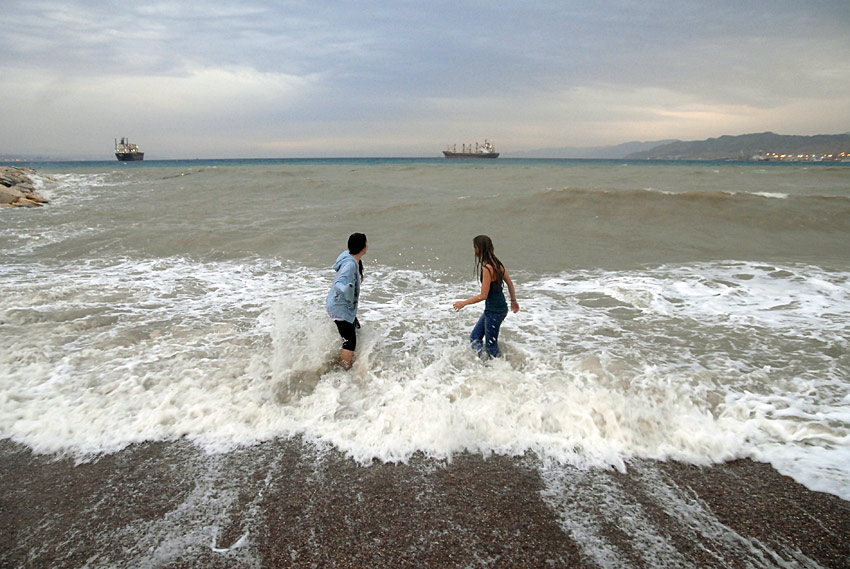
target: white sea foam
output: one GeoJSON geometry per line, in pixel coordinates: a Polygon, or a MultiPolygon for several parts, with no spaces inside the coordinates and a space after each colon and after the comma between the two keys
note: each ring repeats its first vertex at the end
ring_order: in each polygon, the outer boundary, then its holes
{"type": "Polygon", "coordinates": [[[474,357],[465,340],[481,308],[452,312],[450,303],[474,290],[474,285],[420,272],[370,268],[364,283],[356,364],[350,373],[333,366],[340,340],[322,307],[331,273],[269,261],[250,263],[204,263],[174,257],[169,259],[3,265],[0,269],[0,332],[14,347],[0,354],[0,433],[42,452],[64,452],[79,456],[116,451],[136,441],[188,438],[212,452],[296,434],[340,448],[359,461],[405,461],[416,451],[445,459],[460,451],[515,454],[532,451],[551,461],[622,468],[630,457],[669,458],[704,464],[745,456],[767,461],[813,488],[850,498],[850,414],[847,397],[848,345],[844,327],[850,315],[850,275],[803,266],[779,267],[745,263],[716,263],[626,272],[583,272],[532,278],[515,275],[523,311],[506,319],[500,341],[506,358],[485,363],[474,357]]]}
{"type": "Polygon", "coordinates": [[[85,174],[81,173],[61,173],[54,174],[47,178],[37,174],[33,176],[44,195],[53,203],[59,204],[66,203],[72,200],[84,202],[96,199],[97,194],[92,192],[92,188],[98,188],[116,184],[109,180],[109,175],[104,173],[85,174]]]}
{"type": "Polygon", "coordinates": [[[786,199],[790,196],[786,193],[776,192],[756,192],[752,195],[756,195],[762,197],[778,199],[786,199]]]}

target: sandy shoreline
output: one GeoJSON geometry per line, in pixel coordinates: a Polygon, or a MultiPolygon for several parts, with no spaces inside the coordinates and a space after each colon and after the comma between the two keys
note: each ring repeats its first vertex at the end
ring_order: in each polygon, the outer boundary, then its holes
{"type": "Polygon", "coordinates": [[[0,440],[0,567],[64,568],[79,567],[570,567],[850,567],[850,503],[831,495],[810,491],[766,465],[746,460],[705,468],[675,463],[632,461],[627,473],[542,466],[537,458],[463,455],[448,463],[418,457],[408,463],[359,466],[334,450],[319,450],[298,440],[279,440],[221,455],[207,455],[187,442],[141,444],[85,464],[32,454],[26,447],[0,440]]]}

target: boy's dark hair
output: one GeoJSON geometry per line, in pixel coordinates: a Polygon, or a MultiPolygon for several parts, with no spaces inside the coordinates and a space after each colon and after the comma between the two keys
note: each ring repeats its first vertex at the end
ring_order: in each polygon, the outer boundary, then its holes
{"type": "MultiPolygon", "coordinates": [[[[361,233],[354,233],[349,236],[348,243],[348,250],[351,255],[355,255],[361,252],[365,248],[367,241],[366,235],[361,233]]],[[[361,259],[358,263],[358,267],[361,278],[363,277],[363,264],[361,259]]]]}
{"type": "Polygon", "coordinates": [[[363,250],[366,245],[367,241],[366,235],[361,233],[354,233],[349,236],[348,241],[348,250],[351,255],[355,255],[359,253],[363,250]]]}

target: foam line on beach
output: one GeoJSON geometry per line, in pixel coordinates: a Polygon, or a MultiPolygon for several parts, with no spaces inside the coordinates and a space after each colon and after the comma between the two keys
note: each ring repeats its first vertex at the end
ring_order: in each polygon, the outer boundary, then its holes
{"type": "Polygon", "coordinates": [[[185,259],[125,261],[3,266],[2,327],[20,342],[0,358],[5,381],[0,412],[3,434],[41,451],[85,456],[117,451],[132,443],[187,437],[204,447],[219,452],[280,436],[302,435],[331,443],[359,461],[405,461],[417,451],[442,459],[464,451],[520,455],[530,450],[565,463],[621,466],[629,457],[668,458],[703,464],[750,456],[773,464],[814,488],[847,495],[850,439],[840,358],[848,352],[842,330],[850,314],[849,276],[807,267],[728,263],[624,273],[582,272],[525,280],[520,289],[524,310],[506,321],[503,338],[505,360],[485,364],[475,359],[464,341],[476,315],[451,312],[448,305],[464,285],[416,271],[372,269],[362,304],[361,348],[352,374],[334,369],[336,335],[321,307],[327,275],[307,268],[276,263],[198,263],[185,259]],[[801,351],[815,340],[823,349],[801,351]],[[27,296],[13,294],[26,283],[27,296]]]}

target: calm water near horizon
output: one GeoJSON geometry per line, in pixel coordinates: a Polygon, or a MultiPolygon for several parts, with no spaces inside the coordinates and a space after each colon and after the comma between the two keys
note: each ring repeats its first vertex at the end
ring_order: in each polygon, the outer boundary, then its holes
{"type": "Polygon", "coordinates": [[[850,254],[850,168],[844,164],[806,164],[500,159],[496,162],[394,159],[194,160],[183,161],[15,163],[38,170],[48,207],[0,211],[0,338],[16,347],[0,354],[0,434],[40,452],[89,457],[118,451],[135,442],[187,438],[213,453],[295,434],[339,448],[360,462],[404,460],[419,452],[442,459],[466,451],[517,455],[530,451],[556,463],[621,468],[634,457],[707,464],[745,457],[767,462],[809,487],[850,499],[850,254]],[[503,360],[485,363],[475,359],[465,340],[480,311],[476,305],[455,314],[451,302],[474,294],[472,237],[489,234],[518,288],[521,313],[509,316],[502,328],[503,360]],[[334,260],[353,231],[365,232],[371,242],[365,265],[357,366],[349,374],[330,365],[339,343],[323,307],[334,260]]]}

